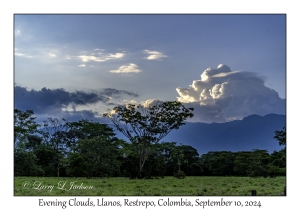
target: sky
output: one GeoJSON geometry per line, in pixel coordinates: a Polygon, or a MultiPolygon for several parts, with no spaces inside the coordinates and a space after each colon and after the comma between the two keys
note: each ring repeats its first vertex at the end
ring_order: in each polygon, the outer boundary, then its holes
{"type": "Polygon", "coordinates": [[[211,15],[190,14],[184,15],[114,15],[38,15],[14,14],[14,107],[22,110],[31,109],[40,120],[49,117],[64,117],[72,120],[87,119],[106,122],[101,116],[107,110],[124,103],[144,103],[150,100],[179,101],[188,107],[194,107],[194,117],[189,121],[210,123],[215,122],[225,122],[242,118],[252,114],[265,115],[271,113],[286,114],[286,15],[281,14],[273,15],[211,15]]]}

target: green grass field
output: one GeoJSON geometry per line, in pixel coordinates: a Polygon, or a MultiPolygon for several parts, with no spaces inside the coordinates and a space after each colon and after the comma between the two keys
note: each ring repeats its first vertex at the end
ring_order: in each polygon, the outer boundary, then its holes
{"type": "Polygon", "coordinates": [[[81,178],[69,178],[63,177],[59,178],[55,177],[14,177],[14,195],[17,196],[251,196],[251,190],[257,190],[257,196],[280,196],[284,195],[284,186],[286,186],[286,177],[266,178],[234,177],[200,177],[187,177],[184,179],[177,179],[173,177],[168,177],[156,179],[135,179],[131,180],[127,178],[95,178],[91,179],[81,178]]]}

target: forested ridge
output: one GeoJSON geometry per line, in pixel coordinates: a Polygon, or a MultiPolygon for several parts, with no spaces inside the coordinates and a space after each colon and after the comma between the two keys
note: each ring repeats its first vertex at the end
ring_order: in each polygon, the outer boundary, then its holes
{"type": "MultiPolygon", "coordinates": [[[[252,176],[252,177],[267,176],[274,177],[286,174],[286,148],[270,153],[266,150],[257,150],[233,152],[229,151],[212,151],[205,154],[199,155],[196,149],[189,145],[179,144],[175,142],[158,142],[150,145],[151,149],[148,155],[142,171],[142,177],[139,173],[139,156],[134,148],[132,143],[116,137],[114,130],[108,125],[83,119],[76,122],[70,122],[63,118],[49,118],[41,124],[36,123],[33,111],[29,110],[23,111],[16,109],[14,111],[14,176],[77,177],[85,177],[89,178],[98,177],[118,177],[122,176],[132,178],[148,178],[168,176],[174,176],[178,178],[184,178],[184,176],[252,176]]],[[[286,145],[286,134],[285,127],[280,131],[274,131],[274,141],[277,140],[280,145],[286,145]]]]}

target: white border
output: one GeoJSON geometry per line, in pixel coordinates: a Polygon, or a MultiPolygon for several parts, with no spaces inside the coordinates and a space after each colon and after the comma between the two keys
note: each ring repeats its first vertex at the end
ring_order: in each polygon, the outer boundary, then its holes
{"type": "MultiPolygon", "coordinates": [[[[297,109],[299,104],[297,99],[298,81],[298,64],[297,60],[300,56],[297,52],[299,48],[299,13],[296,1],[274,1],[267,0],[263,1],[259,0],[243,1],[238,0],[198,1],[163,1],[159,0],[145,1],[131,0],[97,1],[82,1],[78,3],[75,1],[63,1],[59,0],[47,1],[35,1],[31,0],[23,1],[20,0],[16,1],[2,1],[0,8],[0,17],[1,31],[0,35],[1,49],[1,61],[3,64],[0,72],[1,110],[1,114],[2,118],[0,122],[1,140],[0,152],[1,156],[0,160],[1,172],[0,192],[1,198],[0,206],[5,207],[2,209],[20,209],[28,206],[32,209],[40,209],[38,202],[39,197],[13,197],[13,145],[12,141],[13,129],[13,14],[18,13],[85,13],[108,13],[112,14],[145,13],[152,14],[157,13],[164,14],[168,13],[185,14],[190,13],[201,14],[205,13],[214,14],[228,14],[235,13],[242,14],[246,13],[251,14],[259,14],[274,13],[287,14],[287,104],[287,130],[288,134],[287,155],[288,161],[287,174],[287,197],[256,197],[255,200],[259,200],[263,203],[261,209],[274,209],[285,207],[295,207],[300,205],[297,205],[299,181],[295,174],[299,174],[299,164],[297,160],[299,141],[297,130],[299,130],[297,121],[298,117],[297,109]]],[[[243,201],[253,199],[253,197],[223,197],[227,200],[238,200],[243,201]]],[[[68,200],[73,197],[41,197],[48,200],[63,199],[68,200]]],[[[157,201],[161,197],[139,197],[140,199],[157,201]]],[[[201,199],[210,199],[217,200],[222,197],[199,197],[201,199]]],[[[113,200],[123,200],[125,197],[109,197],[113,200]]],[[[172,207],[172,209],[183,209],[183,207],[172,207]]],[[[143,207],[136,207],[133,209],[143,209],[143,207]]],[[[93,201],[99,197],[91,197],[93,201]]],[[[192,200],[198,197],[188,197],[192,200]]],[[[83,200],[88,197],[79,197],[83,200]]],[[[208,209],[217,209],[212,207],[208,209]]],[[[162,209],[166,207],[158,207],[162,209]]]]}

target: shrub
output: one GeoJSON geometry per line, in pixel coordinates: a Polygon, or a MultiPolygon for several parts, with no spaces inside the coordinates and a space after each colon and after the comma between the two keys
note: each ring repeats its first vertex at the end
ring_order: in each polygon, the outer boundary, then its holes
{"type": "Polygon", "coordinates": [[[286,174],[286,168],[280,168],[277,166],[273,166],[273,165],[269,167],[268,171],[268,175],[273,178],[275,178],[277,176],[285,176],[286,174]]]}
{"type": "Polygon", "coordinates": [[[174,177],[179,179],[183,179],[187,176],[186,175],[183,171],[179,170],[175,173],[174,172],[174,177]]]}

